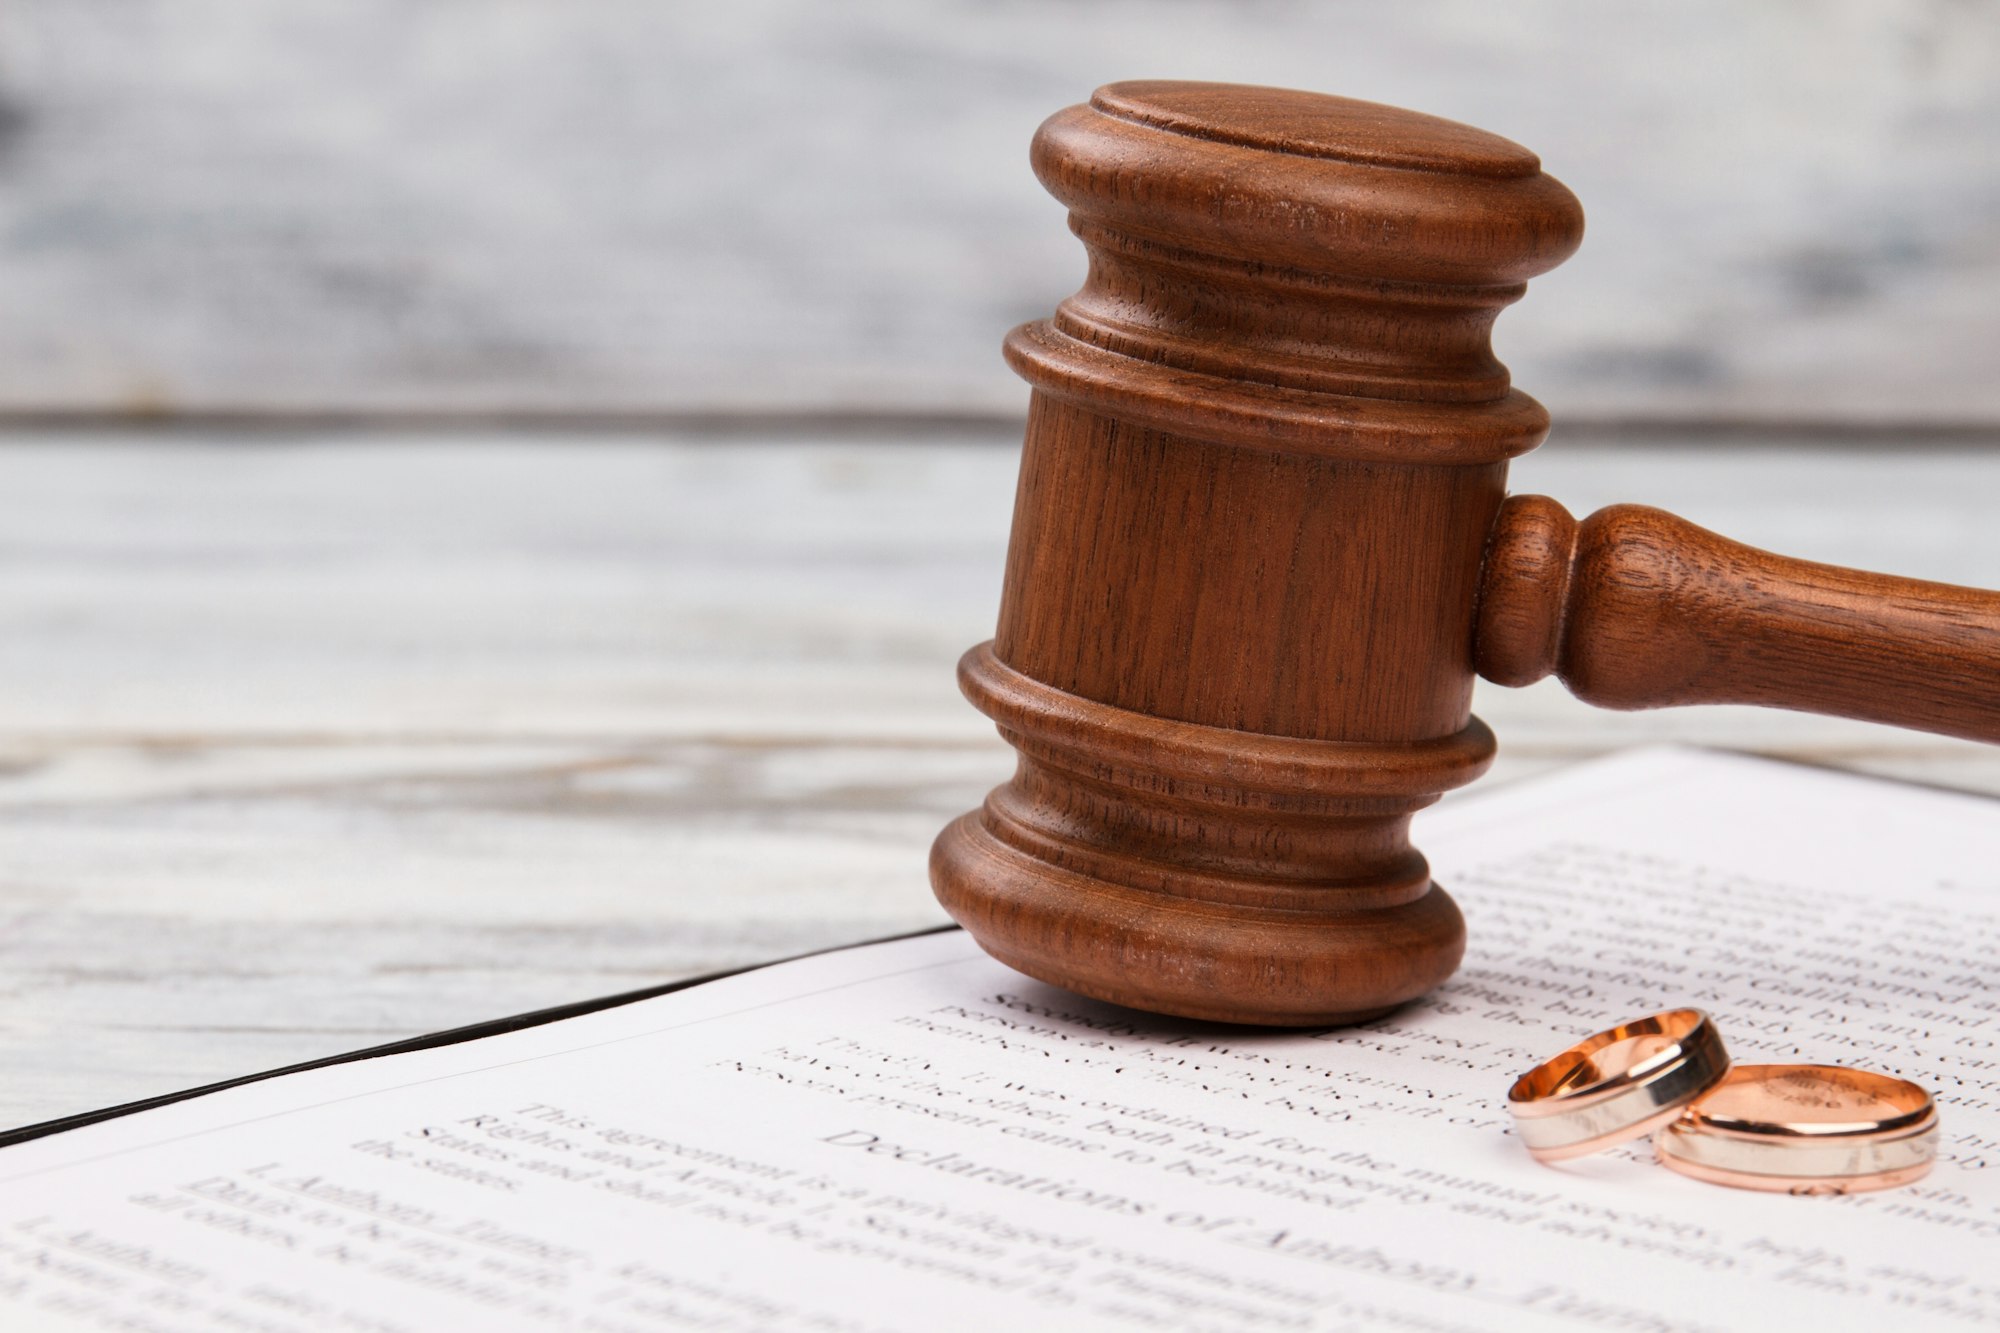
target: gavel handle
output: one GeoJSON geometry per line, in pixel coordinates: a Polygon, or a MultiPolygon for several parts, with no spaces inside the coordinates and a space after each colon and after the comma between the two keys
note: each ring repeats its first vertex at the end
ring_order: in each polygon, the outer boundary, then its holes
{"type": "Polygon", "coordinates": [[[1486,549],[1473,656],[1478,673],[1499,685],[1523,686],[1554,672],[1583,701],[1617,710],[1718,703],[1763,705],[1860,719],[2000,743],[2000,593],[1869,573],[1777,556],[1719,536],[1664,511],[1637,505],[1610,506],[1579,522],[1547,496],[1523,495],[1505,501],[1486,549]]]}

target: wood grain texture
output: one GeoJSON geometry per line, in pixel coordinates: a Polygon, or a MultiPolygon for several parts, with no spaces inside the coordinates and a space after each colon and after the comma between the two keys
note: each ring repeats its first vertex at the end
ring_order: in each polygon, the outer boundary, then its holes
{"type": "MultiPolygon", "coordinates": [[[[685,435],[619,439],[521,434],[466,436],[6,437],[0,455],[0,1121],[12,1125],[458,1024],[938,921],[921,866],[937,827],[1007,775],[1014,756],[953,686],[952,663],[995,619],[1020,437],[885,444],[685,435]]],[[[1762,545],[1946,582],[2000,584],[2000,531],[1989,520],[2000,452],[1764,444],[1745,450],[1564,436],[1514,465],[1518,483],[1588,510],[1638,493],[1762,545]]],[[[1615,714],[1585,707],[1552,680],[1518,691],[1479,685],[1473,703],[1503,740],[1488,786],[1625,745],[1667,740],[1729,747],[2000,793],[2000,750],[1853,722],[1734,707],[1615,714]]]]}
{"type": "Polygon", "coordinates": [[[1326,740],[1386,742],[1448,735],[1466,726],[1471,689],[1464,630],[1472,614],[1480,552],[1505,482],[1502,466],[1391,467],[1318,456],[1251,449],[1145,430],[1042,399],[1032,408],[996,638],[999,659],[1059,690],[1142,714],[1249,732],[1326,740]],[[1393,620],[1361,635],[1355,621],[1377,605],[1400,608],[1393,620]],[[1393,674],[1377,669],[1385,658],[1401,664],[1393,674]]]}
{"type": "Polygon", "coordinates": [[[1579,522],[1546,496],[1510,498],[1496,524],[1483,571],[1474,663],[1484,676],[1505,685],[1525,685],[1555,672],[1579,698],[1598,706],[1631,709],[1707,703],[1740,703],[1818,712],[2000,743],[2000,594],[1781,557],[1726,539],[1659,509],[1635,505],[1610,506],[1579,522]]]}
{"type": "Polygon", "coordinates": [[[1596,5],[1569,0],[1282,4],[1181,0],[1167,22],[1150,0],[1060,6],[1035,0],[741,0],[710,6],[637,0],[287,0],[13,0],[0,8],[0,293],[0,406],[148,412],[214,409],[393,411],[819,409],[1018,413],[1017,383],[991,358],[995,332],[1040,315],[1075,285],[1076,252],[1022,166],[1022,148],[1042,116],[1108,80],[1158,74],[1326,89],[1470,121],[1532,146],[1593,208],[1593,237],[1544,298],[1502,320],[1502,356],[1557,414],[2000,420],[1990,349],[2000,344],[2000,29],[1988,4],[1596,5]]]}

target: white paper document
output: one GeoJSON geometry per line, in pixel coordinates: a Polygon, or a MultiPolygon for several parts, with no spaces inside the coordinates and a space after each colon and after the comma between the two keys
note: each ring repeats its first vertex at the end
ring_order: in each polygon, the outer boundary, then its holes
{"type": "Polygon", "coordinates": [[[1739,1330],[2000,1328],[2000,804],[1712,753],[1650,750],[1504,789],[1419,817],[1418,841],[1468,916],[1472,949],[1453,982],[1393,1017],[1350,1030],[1271,1032],[1155,1018],[1078,998],[1010,972],[957,931],[822,955],[544,1027],[252,1084],[0,1151],[0,1328],[386,1333],[438,1330],[728,1331],[1023,1330],[1739,1330]],[[1840,1198],[1763,1195],[1701,1184],[1656,1166],[1644,1142],[1556,1168],[1536,1164],[1509,1133],[1504,1097],[1512,1078],[1581,1036],[1627,1018],[1689,1004],[1713,1013],[1735,1059],[1850,1063],[1915,1079],[1937,1093],[1944,1137],[1937,1170],[1914,1187],[1840,1198]]]}

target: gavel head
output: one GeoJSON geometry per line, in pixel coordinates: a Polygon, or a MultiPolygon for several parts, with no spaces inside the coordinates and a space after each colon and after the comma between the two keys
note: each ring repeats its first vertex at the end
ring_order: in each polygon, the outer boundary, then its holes
{"type": "Polygon", "coordinates": [[[937,839],[931,873],[939,901],[994,956],[1028,974],[1101,999],[1194,1018],[1275,1025],[1356,1022],[1414,998],[1451,975],[1463,952],[1463,919],[1407,839],[1411,814],[1486,768],[1495,742],[1470,711],[1475,600],[1483,545],[1503,497],[1507,461],[1544,437],[1547,413],[1510,385],[1488,342],[1495,315],[1580,242],[1578,203],[1521,146],[1461,125],[1380,105],[1295,92],[1197,83],[1112,84],[1041,126],[1031,160],[1089,253],[1087,281],[1051,318],[1013,331],[1005,353],[1033,388],[997,634],[961,661],[961,686],[1020,754],[1016,776],[937,839]]]}

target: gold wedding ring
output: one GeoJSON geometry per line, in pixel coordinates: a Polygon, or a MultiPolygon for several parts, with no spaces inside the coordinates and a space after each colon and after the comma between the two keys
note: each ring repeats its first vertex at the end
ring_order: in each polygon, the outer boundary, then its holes
{"type": "Polygon", "coordinates": [[[1932,1168],[1938,1145],[1938,1118],[1931,1095],[1913,1082],[1861,1070],[1824,1065],[1772,1064],[1741,1066],[1654,1137],[1655,1154],[1663,1165],[1696,1179],[1735,1187],[1800,1194],[1838,1194],[1893,1187],[1919,1179],[1932,1168]]]}
{"type": "Polygon", "coordinates": [[[1519,1078],[1507,1096],[1519,1139],[1538,1160],[1550,1162],[1592,1153],[1661,1128],[1721,1081],[1729,1068],[1729,1058],[1716,1028],[1705,1013],[1695,1009],[1679,1009],[1626,1023],[1591,1036],[1519,1078]]]}

